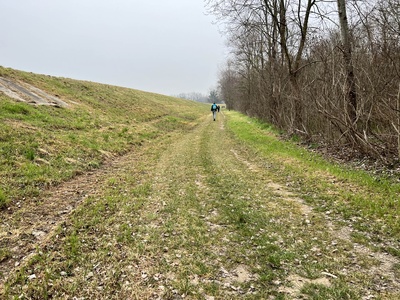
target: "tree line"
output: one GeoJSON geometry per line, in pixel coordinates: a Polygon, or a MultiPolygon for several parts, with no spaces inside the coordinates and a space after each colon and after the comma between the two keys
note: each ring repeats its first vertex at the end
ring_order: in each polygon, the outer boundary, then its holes
{"type": "Polygon", "coordinates": [[[175,96],[175,97],[183,99],[206,103],[220,103],[221,101],[219,93],[217,89],[210,89],[209,94],[207,95],[200,93],[196,92],[186,93],[181,93],[175,96]]]}
{"type": "Polygon", "coordinates": [[[353,150],[359,154],[392,163],[399,159],[400,153],[400,0],[368,1],[344,0],[206,0],[207,9],[223,24],[232,55],[219,75],[219,88],[221,96],[228,107],[262,119],[292,134],[301,135],[304,139],[353,150]]]}

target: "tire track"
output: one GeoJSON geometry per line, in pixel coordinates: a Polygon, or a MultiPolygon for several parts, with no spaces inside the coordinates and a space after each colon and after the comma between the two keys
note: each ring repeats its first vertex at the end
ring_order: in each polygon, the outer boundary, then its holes
{"type": "Polygon", "coordinates": [[[19,209],[10,209],[7,213],[2,216],[3,220],[0,230],[0,246],[7,254],[0,263],[0,296],[4,288],[4,283],[11,274],[16,272],[24,266],[36,252],[37,248],[41,249],[46,245],[51,244],[54,237],[54,233],[58,226],[67,220],[72,212],[88,197],[95,195],[101,190],[105,182],[113,173],[118,172],[127,167],[132,168],[140,158],[141,152],[145,151],[145,147],[129,152],[125,155],[120,157],[115,157],[106,161],[100,169],[79,175],[68,181],[60,184],[45,191],[36,201],[26,200],[19,209]]]}

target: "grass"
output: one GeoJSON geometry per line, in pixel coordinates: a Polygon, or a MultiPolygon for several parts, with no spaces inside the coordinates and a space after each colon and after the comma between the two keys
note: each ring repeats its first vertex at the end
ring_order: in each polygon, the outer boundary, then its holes
{"type": "Polygon", "coordinates": [[[69,103],[69,107],[65,109],[42,106],[33,106],[23,103],[18,103],[4,95],[0,94],[0,174],[2,190],[0,197],[0,208],[4,208],[21,198],[37,196],[38,190],[55,185],[83,172],[100,167],[105,160],[113,156],[117,156],[173,130],[186,130],[195,125],[194,121],[206,111],[204,106],[195,103],[174,98],[125,88],[28,73],[0,67],[0,75],[29,83],[59,97],[69,103]]]}
{"type": "Polygon", "coordinates": [[[0,209],[6,208],[9,203],[9,198],[8,200],[3,190],[0,189],[0,209]]]}
{"type": "Polygon", "coordinates": [[[400,222],[399,218],[400,204],[398,196],[400,192],[400,185],[384,178],[377,178],[366,172],[354,169],[328,161],[316,153],[310,152],[290,141],[281,141],[277,132],[256,120],[235,114],[234,121],[228,123],[229,128],[240,141],[250,147],[254,152],[259,153],[268,159],[269,167],[273,168],[276,179],[283,183],[292,186],[311,204],[323,212],[334,212],[341,216],[344,222],[350,224],[360,231],[365,232],[368,237],[368,242],[377,241],[382,239],[395,241],[400,239],[400,222]]]}
{"type": "Polygon", "coordinates": [[[322,286],[317,284],[307,284],[302,288],[302,293],[307,294],[309,299],[316,300],[335,299],[339,299],[348,300],[357,299],[357,295],[353,292],[346,286],[339,285],[331,287],[322,286]]]}
{"type": "MultiPolygon", "coordinates": [[[[391,269],[380,269],[381,261],[374,254],[382,245],[395,256],[398,235],[391,230],[397,226],[388,216],[398,217],[396,200],[381,206],[385,198],[378,194],[382,191],[394,196],[398,187],[372,179],[367,174],[330,163],[291,142],[281,142],[278,133],[270,126],[233,112],[228,112],[216,122],[202,118],[203,111],[209,115],[208,108],[156,95],[88,83],[39,76],[42,85],[50,89],[54,83],[60,95],[77,95],[75,100],[84,110],[66,112],[49,108],[34,108],[27,106],[28,114],[19,114],[18,126],[9,114],[5,123],[21,130],[24,143],[13,140],[14,147],[3,146],[10,157],[4,156],[4,166],[13,166],[11,157],[17,159],[19,168],[13,176],[15,185],[24,186],[24,193],[43,197],[43,187],[72,176],[77,172],[99,167],[104,161],[125,153],[124,159],[103,177],[95,177],[91,191],[73,211],[48,236],[48,241],[16,272],[5,282],[4,299],[147,299],[151,298],[172,299],[320,299],[361,299],[370,295],[378,299],[394,299],[399,293],[390,288],[390,275],[399,276],[399,264],[393,264],[391,269]],[[118,109],[117,97],[141,109],[124,112],[118,109]],[[357,229],[341,237],[340,229],[351,225],[357,229]],[[146,115],[140,101],[153,104],[146,115]],[[54,176],[54,166],[58,166],[64,175],[54,176]],[[50,130],[57,123],[58,113],[63,125],[50,130]],[[52,134],[52,139],[46,143],[43,138],[52,134]],[[380,238],[382,243],[375,242],[371,247],[371,240],[380,238]],[[103,90],[116,98],[102,96],[103,90]],[[46,118],[32,118],[36,115],[47,114],[46,118]],[[366,201],[365,197],[376,201],[379,205],[366,201]],[[381,293],[380,287],[388,288],[386,294],[381,293]],[[56,155],[53,146],[63,151],[56,155]],[[109,113],[106,105],[115,105],[109,113]]],[[[11,262],[14,250],[2,247],[0,258],[11,262]]],[[[6,185],[4,195],[10,195],[11,185],[6,185]]],[[[26,80],[35,81],[31,74],[23,74],[26,80]]],[[[14,137],[10,129],[8,140],[14,137]]]]}

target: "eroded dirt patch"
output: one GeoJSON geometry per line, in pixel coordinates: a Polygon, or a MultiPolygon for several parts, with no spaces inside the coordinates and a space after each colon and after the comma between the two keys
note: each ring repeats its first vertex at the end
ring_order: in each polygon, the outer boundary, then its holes
{"type": "Polygon", "coordinates": [[[18,101],[38,105],[44,105],[60,107],[66,107],[69,105],[60,99],[44,91],[29,84],[20,81],[16,81],[2,77],[0,77],[0,91],[6,95],[18,101]]]}

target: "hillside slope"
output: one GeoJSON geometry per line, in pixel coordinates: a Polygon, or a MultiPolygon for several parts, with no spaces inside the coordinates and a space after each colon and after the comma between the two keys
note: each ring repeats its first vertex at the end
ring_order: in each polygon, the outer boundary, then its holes
{"type": "Polygon", "coordinates": [[[18,199],[37,196],[42,189],[55,185],[84,171],[99,167],[107,159],[125,153],[147,141],[177,129],[189,129],[195,125],[198,118],[207,112],[205,106],[194,102],[120,87],[41,75],[0,68],[0,76],[10,81],[25,83],[42,90],[65,102],[69,106],[64,108],[44,106],[33,106],[18,102],[0,92],[0,149],[1,153],[0,170],[0,207],[9,206],[9,201],[22,202],[18,199]]]}

